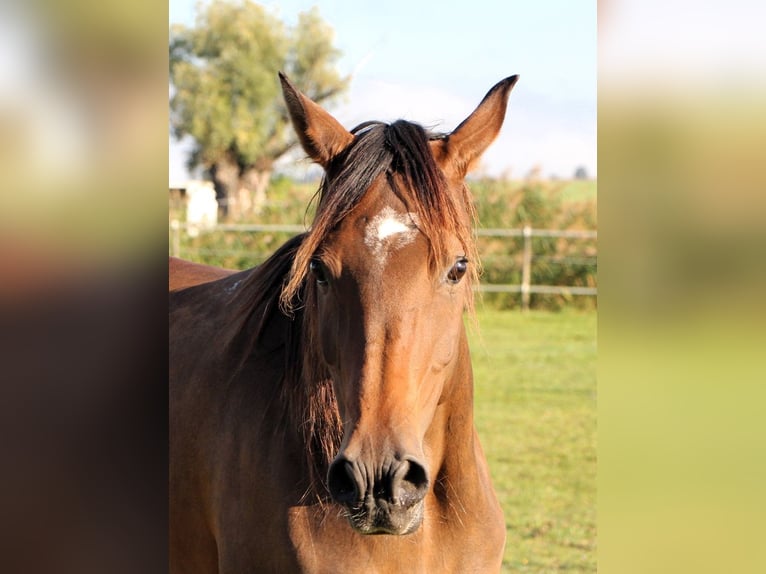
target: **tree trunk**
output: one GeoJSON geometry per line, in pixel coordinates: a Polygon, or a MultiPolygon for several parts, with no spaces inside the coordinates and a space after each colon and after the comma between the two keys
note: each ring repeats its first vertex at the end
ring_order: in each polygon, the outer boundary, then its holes
{"type": "Polygon", "coordinates": [[[216,195],[220,208],[220,215],[224,218],[231,220],[243,219],[258,214],[263,208],[266,202],[266,192],[270,179],[272,171],[270,166],[264,169],[258,169],[254,167],[248,167],[243,170],[234,162],[229,159],[225,158],[218,161],[210,170],[216,191],[216,195]]]}
{"type": "Polygon", "coordinates": [[[226,158],[224,158],[215,163],[210,169],[210,174],[213,181],[216,192],[216,198],[219,204],[219,216],[225,219],[238,218],[238,205],[236,199],[236,192],[239,187],[239,169],[236,163],[226,158]]]}
{"type": "Polygon", "coordinates": [[[240,178],[240,190],[245,190],[248,201],[248,208],[247,215],[257,215],[264,207],[267,199],[266,192],[271,176],[271,169],[264,169],[248,168],[240,178]]]}

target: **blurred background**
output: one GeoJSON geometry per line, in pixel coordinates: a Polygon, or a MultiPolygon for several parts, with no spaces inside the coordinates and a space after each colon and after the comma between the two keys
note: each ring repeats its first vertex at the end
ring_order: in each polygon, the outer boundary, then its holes
{"type": "Polygon", "coordinates": [[[134,572],[166,569],[167,487],[166,303],[162,292],[166,285],[165,232],[167,165],[167,8],[152,2],[38,1],[0,2],[0,349],[0,515],[0,572],[134,572]]]}
{"type": "MultiPolygon", "coordinates": [[[[492,333],[522,382],[500,401],[489,386],[476,393],[488,406],[481,437],[498,437],[493,476],[505,499],[509,541],[504,568],[524,571],[680,572],[763,572],[766,560],[760,539],[766,507],[762,404],[764,400],[764,183],[766,48],[759,26],[765,16],[763,4],[744,0],[720,2],[606,0],[602,2],[540,2],[537,10],[514,3],[366,8],[363,3],[317,2],[318,31],[332,30],[328,60],[343,86],[326,105],[345,124],[403,116],[449,132],[502,76],[519,73],[503,133],[474,177],[475,189],[498,202],[485,218],[501,212],[500,206],[532,205],[548,215],[544,229],[576,230],[561,213],[578,193],[565,186],[598,178],[598,437],[597,516],[595,512],[595,320],[593,297],[540,294],[523,314],[520,293],[501,294],[488,308],[482,327],[487,349],[473,351],[477,371],[493,362],[492,333]],[[593,151],[594,33],[598,43],[598,166],[593,151]],[[523,456],[534,472],[524,481],[513,470],[523,456]],[[506,312],[514,329],[492,320],[506,312]],[[561,403],[551,399],[551,390],[563,390],[561,403]]],[[[189,180],[206,179],[206,170],[186,165],[194,146],[175,121],[173,63],[189,56],[193,40],[170,45],[198,23],[195,8],[149,2],[37,1],[0,4],[0,165],[5,182],[0,191],[0,401],[3,521],[0,566],[3,572],[130,572],[166,570],[166,526],[165,248],[174,249],[166,213],[186,226],[187,208],[172,203],[189,180]]],[[[282,203],[303,200],[286,192],[285,177],[308,186],[316,174],[298,160],[291,168],[275,164],[268,179],[282,203]]],[[[306,4],[269,3],[273,32],[295,30],[306,4]]],[[[497,284],[523,285],[523,240],[519,252],[502,252],[510,271],[497,284]]],[[[192,243],[213,235],[201,229],[197,237],[182,237],[180,251],[203,247],[192,243]]],[[[524,223],[512,216],[492,224],[508,230],[524,223]]],[[[543,252],[544,257],[581,257],[571,253],[543,252]]],[[[547,274],[529,284],[554,284],[547,274]]]]}
{"type": "Polygon", "coordinates": [[[599,1],[599,412],[599,569],[605,572],[762,572],[766,559],[757,533],[763,530],[766,499],[760,486],[766,477],[763,420],[755,406],[764,404],[764,321],[766,206],[763,152],[766,141],[766,43],[758,28],[766,13],[763,3],[744,1],[700,3],[678,0],[667,2],[599,1]]]}

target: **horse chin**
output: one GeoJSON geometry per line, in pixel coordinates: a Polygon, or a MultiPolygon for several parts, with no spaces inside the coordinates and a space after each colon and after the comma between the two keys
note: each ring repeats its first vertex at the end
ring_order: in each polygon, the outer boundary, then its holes
{"type": "Polygon", "coordinates": [[[423,521],[423,509],[424,505],[422,501],[406,509],[399,509],[389,510],[385,508],[376,507],[371,510],[352,510],[347,513],[347,518],[351,526],[357,533],[365,535],[407,535],[416,532],[419,528],[423,521]]]}

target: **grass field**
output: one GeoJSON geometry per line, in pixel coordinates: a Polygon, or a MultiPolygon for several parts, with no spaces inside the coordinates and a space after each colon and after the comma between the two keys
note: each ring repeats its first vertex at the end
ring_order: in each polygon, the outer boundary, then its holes
{"type": "Polygon", "coordinates": [[[503,572],[596,572],[596,313],[569,311],[557,313],[482,310],[478,314],[479,330],[469,327],[475,380],[475,409],[476,423],[489,462],[494,484],[505,513],[507,536],[503,572]]]}

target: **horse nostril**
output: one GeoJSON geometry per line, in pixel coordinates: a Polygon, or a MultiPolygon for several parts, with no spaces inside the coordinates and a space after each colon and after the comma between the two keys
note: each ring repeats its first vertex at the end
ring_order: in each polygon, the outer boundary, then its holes
{"type": "Polygon", "coordinates": [[[337,502],[343,504],[353,504],[359,497],[357,483],[351,462],[344,458],[337,458],[331,465],[328,472],[328,487],[332,498],[337,502]]]}
{"type": "Polygon", "coordinates": [[[414,485],[418,488],[427,488],[428,482],[426,469],[420,464],[412,460],[408,462],[409,467],[407,472],[404,477],[404,481],[408,482],[414,485]]]}
{"type": "Polygon", "coordinates": [[[395,475],[392,485],[392,492],[394,501],[403,506],[410,506],[420,501],[425,497],[429,484],[427,472],[424,466],[414,460],[410,459],[402,464],[407,466],[405,472],[398,471],[395,475]]]}

